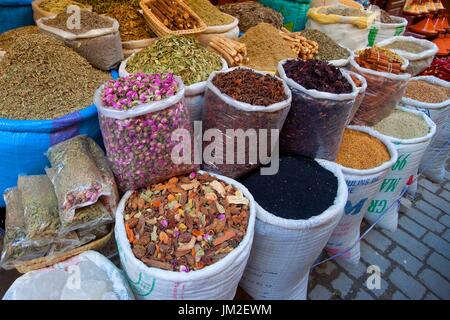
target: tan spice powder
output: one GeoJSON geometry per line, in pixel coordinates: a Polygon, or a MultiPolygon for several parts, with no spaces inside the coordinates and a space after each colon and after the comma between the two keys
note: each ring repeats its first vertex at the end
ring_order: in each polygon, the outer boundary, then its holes
{"type": "Polygon", "coordinates": [[[366,133],[350,129],[345,129],[342,142],[339,151],[336,162],[345,167],[349,168],[362,170],[367,169],[374,168],[389,160],[390,159],[390,155],[385,145],[379,140],[366,133]]]}
{"type": "Polygon", "coordinates": [[[446,88],[420,80],[415,80],[413,81],[409,81],[406,91],[405,96],[408,98],[428,103],[439,103],[450,99],[450,89],[446,88]]]}
{"type": "Polygon", "coordinates": [[[256,26],[249,29],[239,40],[247,45],[247,49],[249,61],[246,65],[254,69],[262,71],[276,71],[278,62],[284,59],[291,58],[297,58],[297,54],[289,48],[277,29],[270,24],[266,23],[261,23],[256,26]]]}
{"type": "Polygon", "coordinates": [[[382,120],[372,128],[376,130],[385,135],[401,139],[411,139],[425,136],[429,131],[429,127],[427,123],[420,117],[414,114],[400,110],[394,110],[390,115],[382,120]]]}

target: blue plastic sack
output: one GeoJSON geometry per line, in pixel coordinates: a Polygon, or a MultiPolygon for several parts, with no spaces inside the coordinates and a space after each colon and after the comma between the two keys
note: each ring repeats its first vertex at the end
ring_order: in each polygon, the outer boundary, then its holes
{"type": "Polygon", "coordinates": [[[34,25],[33,14],[31,4],[32,0],[0,0],[0,34],[9,30],[23,26],[30,25],[34,25]]]}
{"type": "MultiPolygon", "coordinates": [[[[2,157],[0,161],[0,207],[4,207],[3,193],[5,189],[17,185],[17,176],[24,175],[45,174],[44,168],[50,165],[45,154],[49,147],[63,141],[80,134],[84,134],[89,136],[102,145],[102,140],[98,120],[97,111],[94,104],[86,108],[57,119],[49,120],[12,120],[0,118],[0,153],[2,157]]],[[[117,71],[112,71],[111,74],[115,80],[118,76],[117,71]]]]}

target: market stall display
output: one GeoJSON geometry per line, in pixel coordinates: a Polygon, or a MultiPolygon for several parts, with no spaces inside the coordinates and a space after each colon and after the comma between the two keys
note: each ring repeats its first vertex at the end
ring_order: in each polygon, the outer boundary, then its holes
{"type": "Polygon", "coordinates": [[[259,0],[259,2],[268,7],[273,9],[282,14],[283,18],[283,26],[289,30],[295,32],[305,29],[305,24],[307,20],[307,13],[310,7],[311,0],[292,1],[290,0],[259,0]]]}
{"type": "Polygon", "coordinates": [[[367,87],[364,99],[361,104],[352,121],[352,124],[361,125],[374,125],[389,115],[392,110],[397,106],[405,93],[406,87],[411,75],[402,71],[407,68],[408,62],[393,52],[385,48],[374,47],[365,49],[360,52],[356,52],[357,56],[350,59],[350,70],[363,76],[367,82],[367,87]]]}
{"type": "Polygon", "coordinates": [[[436,126],[433,121],[423,113],[406,109],[401,107],[393,111],[390,115],[372,127],[395,145],[398,155],[398,159],[391,168],[378,189],[378,193],[374,196],[366,212],[365,218],[371,225],[383,215],[376,226],[394,232],[397,228],[399,204],[399,197],[413,182],[417,177],[420,162],[436,131],[436,126]],[[423,134],[418,137],[419,132],[423,134]]]}
{"type": "Polygon", "coordinates": [[[240,67],[230,69],[225,71],[212,73],[208,81],[205,96],[205,108],[202,119],[203,128],[205,132],[215,130],[215,141],[203,141],[204,150],[223,150],[222,155],[216,154],[210,159],[204,159],[204,167],[213,172],[219,173],[232,178],[238,177],[260,166],[265,160],[261,157],[270,157],[278,137],[272,131],[281,129],[288,113],[291,103],[291,93],[284,81],[277,77],[265,73],[257,72],[247,68],[240,67]],[[249,140],[248,144],[238,137],[239,131],[243,132],[249,140]],[[233,163],[228,162],[228,155],[233,155],[233,163]],[[265,134],[261,134],[260,130],[265,130],[265,134]],[[263,145],[271,147],[263,149],[263,145]],[[261,155],[264,150],[265,154],[261,155]]]}
{"type": "Polygon", "coordinates": [[[138,193],[140,200],[129,202],[137,193],[133,191],[127,192],[122,199],[117,210],[115,232],[121,263],[128,277],[136,298],[145,300],[166,299],[232,299],[242,276],[252,245],[255,220],[255,202],[246,188],[232,179],[199,171],[182,177],[173,177],[162,184],[149,186],[138,193]],[[155,217],[145,217],[138,213],[139,217],[128,215],[137,212],[134,206],[151,207],[146,211],[156,213],[155,217]],[[135,249],[140,243],[147,243],[149,251],[135,249]],[[164,260],[173,255],[176,247],[175,260],[159,262],[154,257],[164,260]],[[132,230],[129,225],[134,218],[138,218],[137,225],[132,230]],[[132,250],[130,239],[134,244],[132,250]],[[188,266],[194,266],[192,271],[188,266]]]}
{"type": "Polygon", "coordinates": [[[448,123],[450,118],[450,83],[433,76],[421,76],[412,78],[408,84],[406,93],[401,101],[401,105],[413,110],[417,110],[422,112],[431,118],[436,123],[436,134],[424,155],[421,164],[421,169],[426,176],[430,179],[437,182],[442,182],[445,176],[445,162],[450,152],[450,146],[447,144],[450,139],[450,132],[448,123]]]}
{"type": "Polygon", "coordinates": [[[341,219],[347,199],[347,187],[340,168],[336,164],[323,160],[316,160],[300,157],[281,156],[280,161],[280,167],[277,175],[260,175],[258,171],[243,178],[242,182],[255,196],[256,204],[256,214],[255,237],[249,260],[240,284],[243,289],[255,299],[293,299],[302,300],[306,299],[309,273],[312,265],[319,256],[326,244],[333,230],[341,219]]]}
{"type": "Polygon", "coordinates": [[[117,67],[124,57],[121,42],[119,30],[119,23],[110,17],[102,16],[86,10],[80,10],[80,28],[72,28],[68,23],[72,14],[64,12],[52,17],[42,18],[36,22],[41,32],[52,36],[64,42],[64,44],[72,48],[95,67],[104,70],[109,70],[117,67]]]}
{"type": "Polygon", "coordinates": [[[15,43],[16,39],[16,37],[18,37],[25,34],[35,34],[39,33],[39,29],[35,26],[25,26],[23,27],[18,27],[20,28],[10,30],[0,34],[0,52],[3,52],[3,57],[0,57],[0,60],[4,57],[11,46],[15,43]]]}
{"type": "Polygon", "coordinates": [[[450,82],[450,59],[448,58],[436,58],[438,57],[434,58],[430,66],[423,71],[420,75],[423,76],[433,76],[445,81],[450,82]]]}
{"type": "Polygon", "coordinates": [[[246,45],[236,40],[229,39],[223,36],[211,36],[208,41],[208,47],[213,50],[220,55],[225,59],[229,67],[241,66],[244,64],[250,62],[247,53],[247,49],[246,45]]]}
{"type": "Polygon", "coordinates": [[[255,70],[275,72],[279,61],[288,58],[297,58],[298,54],[291,49],[283,37],[277,29],[268,23],[259,23],[259,24],[249,29],[239,40],[247,46],[248,60],[247,66],[255,70]]]}
{"type": "Polygon", "coordinates": [[[251,28],[261,23],[267,23],[272,25],[279,30],[283,25],[283,16],[278,12],[270,8],[266,7],[259,3],[255,1],[244,1],[246,2],[231,3],[219,6],[219,9],[223,12],[235,17],[239,20],[239,28],[241,32],[247,32],[251,28]]]}
{"type": "MultiPolygon", "coordinates": [[[[379,16],[375,20],[373,24],[370,28],[368,36],[368,46],[372,46],[377,44],[380,42],[395,36],[402,36],[406,30],[408,24],[408,20],[402,17],[389,15],[385,10],[379,9],[379,16]]],[[[378,13],[378,9],[372,10],[378,13]]]]}
{"type": "Polygon", "coordinates": [[[159,182],[171,176],[181,174],[193,170],[194,166],[187,164],[177,164],[172,161],[172,150],[179,142],[172,138],[172,132],[178,129],[191,130],[189,118],[184,101],[184,87],[183,82],[172,74],[144,74],[139,73],[115,80],[110,80],[100,87],[95,94],[94,102],[98,109],[100,125],[108,159],[110,163],[119,187],[121,191],[131,190],[143,187],[149,183],[159,182]]]}
{"type": "Polygon", "coordinates": [[[326,34],[341,46],[353,50],[361,49],[367,46],[368,42],[368,36],[370,28],[377,15],[373,12],[367,11],[363,9],[353,8],[340,5],[336,5],[334,6],[327,6],[312,8],[308,10],[308,19],[306,25],[306,29],[313,29],[318,30],[326,34]]]}
{"type": "Polygon", "coordinates": [[[31,5],[33,10],[33,18],[36,23],[40,18],[53,16],[57,14],[65,12],[69,6],[76,6],[82,9],[91,11],[92,9],[91,7],[82,3],[72,0],[34,0],[31,5]]]}
{"type": "Polygon", "coordinates": [[[0,0],[0,34],[9,30],[33,24],[33,13],[30,5],[32,2],[32,0],[0,0]]]}
{"type": "Polygon", "coordinates": [[[286,42],[293,51],[297,54],[299,59],[308,60],[313,59],[318,52],[319,46],[317,42],[308,39],[304,37],[298,33],[289,32],[288,30],[283,28],[280,32],[286,42]]]}
{"type": "Polygon", "coordinates": [[[430,66],[431,63],[439,48],[432,42],[427,40],[410,37],[399,36],[390,38],[378,43],[378,46],[388,48],[392,50],[402,57],[408,60],[409,62],[406,72],[410,73],[414,77],[430,66]]]}
{"type": "Polygon", "coordinates": [[[281,151],[315,158],[319,158],[334,161],[341,141],[343,132],[358,93],[357,89],[348,73],[331,65],[324,61],[314,60],[305,61],[301,60],[284,60],[279,63],[278,73],[287,84],[292,92],[292,105],[281,133],[280,140],[281,151]]]}
{"type": "Polygon", "coordinates": [[[355,102],[352,109],[350,113],[350,115],[347,121],[347,125],[351,123],[363,100],[365,96],[365,92],[367,88],[367,82],[365,78],[361,75],[351,71],[349,71],[350,76],[352,79],[356,87],[357,87],[358,93],[355,99],[355,102]]]}
{"type": "Polygon", "coordinates": [[[374,130],[367,127],[357,126],[350,126],[345,129],[343,137],[343,141],[340,147],[336,161],[341,167],[348,189],[348,199],[344,209],[344,214],[332,234],[325,249],[329,255],[342,254],[338,258],[349,262],[355,264],[359,263],[360,257],[360,245],[359,240],[361,223],[373,198],[376,194],[382,182],[392,166],[397,160],[397,152],[394,145],[390,141],[374,130]]]}
{"type": "Polygon", "coordinates": [[[30,272],[17,279],[8,290],[3,298],[5,300],[133,300],[134,297],[124,276],[120,270],[110,261],[105,257],[94,251],[87,251],[77,256],[48,268],[30,272]],[[74,267],[79,267],[80,287],[75,287],[70,277],[73,276],[74,267]]]}

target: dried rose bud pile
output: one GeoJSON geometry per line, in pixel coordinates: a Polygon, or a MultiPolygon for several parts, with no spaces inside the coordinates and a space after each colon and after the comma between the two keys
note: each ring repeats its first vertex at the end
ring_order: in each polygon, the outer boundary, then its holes
{"type": "Polygon", "coordinates": [[[224,257],[239,245],[246,233],[249,216],[249,200],[243,196],[242,192],[231,185],[225,183],[208,174],[193,173],[189,175],[176,177],[133,193],[128,200],[125,207],[125,227],[128,239],[131,244],[134,255],[148,266],[166,270],[187,272],[201,269],[216,262],[224,257]]]}
{"type": "Polygon", "coordinates": [[[146,114],[135,116],[125,115],[125,119],[117,119],[102,113],[103,109],[113,109],[126,112],[140,106],[171,97],[177,94],[180,88],[173,74],[137,74],[116,80],[108,81],[104,87],[101,97],[104,108],[99,108],[99,115],[100,125],[108,157],[120,190],[132,190],[147,186],[150,183],[158,182],[173,176],[183,174],[194,170],[193,166],[181,164],[174,164],[171,158],[171,151],[179,142],[171,139],[172,132],[178,129],[190,130],[189,117],[186,108],[182,99],[160,110],[149,107],[146,114]]]}
{"type": "Polygon", "coordinates": [[[127,110],[138,106],[138,105],[160,100],[173,96],[178,90],[176,81],[173,74],[149,74],[137,73],[137,74],[115,80],[110,80],[105,84],[102,99],[105,106],[120,110],[127,110]]]}

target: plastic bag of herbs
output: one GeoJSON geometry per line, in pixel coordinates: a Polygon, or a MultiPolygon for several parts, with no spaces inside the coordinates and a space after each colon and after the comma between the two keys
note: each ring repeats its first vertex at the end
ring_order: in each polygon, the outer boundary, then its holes
{"type": "Polygon", "coordinates": [[[20,194],[17,188],[10,188],[5,191],[3,196],[6,204],[5,234],[3,247],[0,258],[0,267],[7,269],[12,269],[21,262],[45,256],[50,248],[50,244],[39,245],[35,244],[27,239],[26,234],[24,211],[20,194]]]}
{"type": "Polygon", "coordinates": [[[71,13],[62,12],[54,16],[41,18],[36,23],[42,33],[53,36],[62,41],[86,59],[93,66],[103,70],[109,70],[117,67],[124,58],[120,34],[118,21],[112,18],[105,16],[101,16],[87,10],[80,10],[79,25],[71,13]]]}
{"type": "Polygon", "coordinates": [[[97,90],[94,97],[94,102],[98,111],[101,130],[108,158],[121,191],[138,189],[152,183],[156,183],[173,176],[190,172],[196,168],[192,160],[192,130],[184,99],[184,86],[182,80],[170,73],[166,74],[137,74],[108,81],[97,90]],[[183,142],[187,142],[180,152],[179,161],[174,161],[172,157],[173,150],[183,142]],[[182,132],[188,137],[181,142],[173,137],[173,132],[182,132]]]}
{"type": "Polygon", "coordinates": [[[349,74],[345,70],[337,68],[324,61],[314,60],[282,60],[278,66],[278,73],[283,80],[285,80],[292,93],[292,105],[280,135],[280,147],[282,152],[309,157],[335,161],[342,139],[343,133],[358,94],[358,90],[349,74]]]}
{"type": "Polygon", "coordinates": [[[281,79],[268,73],[258,72],[248,68],[240,67],[212,73],[208,80],[205,96],[205,109],[203,113],[203,128],[205,132],[215,130],[216,134],[213,142],[204,141],[204,150],[222,150],[222,156],[216,153],[211,159],[204,159],[204,167],[211,171],[233,178],[239,177],[263,164],[268,164],[273,149],[277,144],[279,135],[275,133],[281,130],[291,105],[291,93],[285,82],[281,79]],[[233,163],[228,163],[229,148],[233,156],[233,163]],[[245,135],[242,140],[239,135],[240,130],[245,135]],[[225,151],[228,156],[225,160],[225,151]],[[245,138],[249,140],[248,145],[245,138]],[[229,130],[233,130],[232,135],[229,130]]]}
{"type": "Polygon", "coordinates": [[[116,184],[112,173],[108,166],[107,161],[100,148],[93,140],[86,136],[77,136],[51,147],[48,151],[47,155],[52,166],[51,168],[46,168],[47,175],[52,181],[58,201],[59,215],[61,226],[60,234],[65,234],[70,231],[100,224],[110,222],[118,199],[118,193],[116,184]]]}

